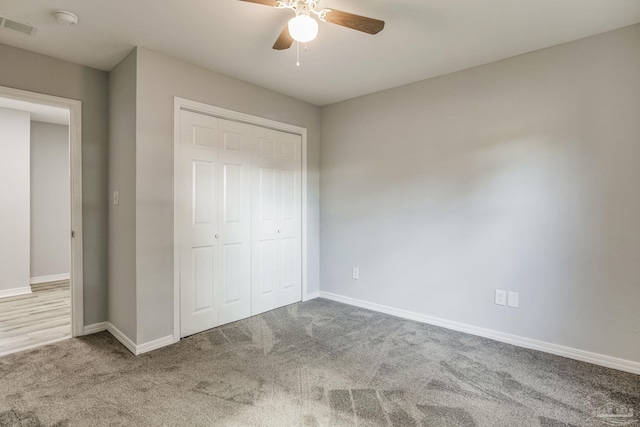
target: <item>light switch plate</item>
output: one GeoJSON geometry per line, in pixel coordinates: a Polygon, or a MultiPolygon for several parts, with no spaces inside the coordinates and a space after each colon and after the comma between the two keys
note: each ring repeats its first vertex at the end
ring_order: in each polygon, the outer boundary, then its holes
{"type": "Polygon", "coordinates": [[[355,267],[353,269],[352,277],[354,280],[358,280],[359,278],[359,268],[355,267]]]}
{"type": "Polygon", "coordinates": [[[508,292],[508,305],[509,307],[518,308],[519,306],[519,293],[515,292],[508,292]]]}
{"type": "Polygon", "coordinates": [[[113,194],[113,205],[119,205],[119,193],[118,191],[114,191],[113,194]]]}
{"type": "Polygon", "coordinates": [[[506,305],[507,296],[507,292],[504,290],[496,290],[495,293],[495,304],[504,306],[505,305],[506,305]]]}

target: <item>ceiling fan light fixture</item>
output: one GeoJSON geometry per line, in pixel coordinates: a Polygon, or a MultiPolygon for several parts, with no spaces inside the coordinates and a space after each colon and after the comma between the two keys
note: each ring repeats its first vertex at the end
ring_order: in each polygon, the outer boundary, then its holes
{"type": "Polygon", "coordinates": [[[288,25],[289,33],[294,40],[304,43],[314,40],[317,36],[318,32],[318,25],[317,21],[307,14],[298,14],[297,16],[289,20],[288,25]]]}

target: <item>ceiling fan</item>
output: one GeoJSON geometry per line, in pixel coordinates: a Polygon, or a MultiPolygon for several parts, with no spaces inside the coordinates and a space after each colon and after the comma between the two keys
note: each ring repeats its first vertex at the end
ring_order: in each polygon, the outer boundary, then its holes
{"type": "Polygon", "coordinates": [[[306,43],[316,38],[318,31],[318,23],[313,17],[314,14],[319,20],[343,26],[373,35],[378,33],[384,28],[385,22],[378,20],[328,8],[317,10],[317,6],[320,0],[239,0],[242,1],[255,3],[282,9],[290,9],[294,11],[296,15],[294,18],[290,19],[273,46],[273,49],[282,50],[290,48],[294,40],[299,42],[306,43]]]}

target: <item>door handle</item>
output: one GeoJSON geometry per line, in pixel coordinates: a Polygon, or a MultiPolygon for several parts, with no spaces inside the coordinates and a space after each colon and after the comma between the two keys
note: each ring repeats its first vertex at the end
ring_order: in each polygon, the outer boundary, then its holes
{"type": "Polygon", "coordinates": [[[277,233],[280,234],[281,232],[280,228],[279,230],[278,228],[277,233]]]}
{"type": "Polygon", "coordinates": [[[219,235],[217,234],[216,233],[214,237],[217,239],[219,238],[219,235]]]}

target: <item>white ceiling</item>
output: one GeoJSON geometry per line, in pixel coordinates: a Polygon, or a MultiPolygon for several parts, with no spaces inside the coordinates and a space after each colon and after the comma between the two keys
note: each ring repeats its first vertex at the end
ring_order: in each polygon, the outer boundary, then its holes
{"type": "Polygon", "coordinates": [[[322,22],[318,38],[309,44],[307,53],[301,52],[302,67],[296,67],[295,46],[287,51],[275,51],[270,48],[293,12],[234,0],[0,0],[0,15],[40,27],[37,36],[31,37],[0,28],[0,42],[104,70],[110,70],[135,46],[141,46],[319,105],[325,105],[388,88],[464,69],[619,28],[640,22],[640,0],[321,0],[320,6],[334,8],[387,21],[381,34],[374,36],[322,22]],[[76,27],[64,27],[55,21],[51,13],[58,9],[70,10],[81,18],[76,27]]]}

